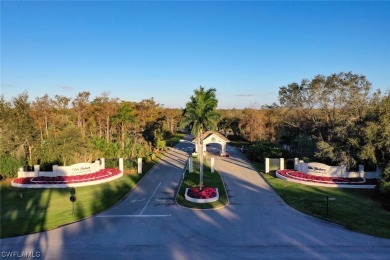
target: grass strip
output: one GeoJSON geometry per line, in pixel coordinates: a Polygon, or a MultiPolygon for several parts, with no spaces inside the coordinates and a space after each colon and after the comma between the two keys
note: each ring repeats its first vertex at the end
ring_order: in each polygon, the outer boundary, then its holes
{"type": "Polygon", "coordinates": [[[166,144],[169,146],[173,147],[180,142],[180,140],[184,138],[186,135],[187,134],[180,132],[178,132],[173,135],[173,136],[166,140],[166,144]]]}
{"type": "MultiPolygon", "coordinates": [[[[82,220],[107,209],[120,201],[142,179],[145,174],[126,174],[118,179],[104,184],[72,188],[28,189],[16,188],[11,186],[11,180],[7,180],[0,183],[1,229],[0,238],[11,237],[49,230],[68,224],[82,220]],[[73,193],[76,197],[76,201],[74,205],[75,210],[73,215],[73,206],[70,197],[73,193]]],[[[147,173],[162,157],[164,153],[160,153],[154,160],[144,165],[144,172],[147,173]]]]}
{"type": "Polygon", "coordinates": [[[185,175],[178,193],[176,199],[178,204],[188,208],[197,209],[213,209],[220,208],[228,204],[228,199],[224,184],[219,173],[215,171],[211,174],[211,169],[209,165],[205,159],[204,166],[204,176],[203,174],[204,182],[204,187],[218,188],[219,194],[219,200],[214,202],[208,203],[195,203],[185,200],[185,188],[197,187],[199,183],[199,161],[194,158],[193,173],[189,173],[187,168],[185,175]]]}

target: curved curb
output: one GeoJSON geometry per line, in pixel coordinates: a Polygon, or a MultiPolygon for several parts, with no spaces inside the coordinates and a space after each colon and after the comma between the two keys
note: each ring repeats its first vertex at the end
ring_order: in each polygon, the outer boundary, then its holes
{"type": "Polygon", "coordinates": [[[214,202],[218,200],[219,200],[219,193],[218,188],[214,188],[216,189],[216,196],[212,198],[206,199],[199,199],[190,197],[187,195],[190,188],[186,188],[185,193],[185,199],[188,201],[195,203],[209,203],[214,202]]]}
{"type": "Polygon", "coordinates": [[[276,176],[280,179],[287,181],[301,184],[305,185],[314,186],[324,187],[337,188],[345,188],[364,189],[373,189],[377,186],[375,185],[366,185],[362,184],[358,185],[354,184],[345,184],[329,183],[313,182],[295,179],[286,177],[280,174],[279,175],[279,171],[276,171],[276,176]]]}
{"type": "Polygon", "coordinates": [[[122,177],[123,176],[123,172],[122,172],[111,177],[99,180],[75,183],[63,184],[24,184],[14,183],[13,180],[11,184],[13,187],[20,188],[62,188],[77,187],[81,187],[106,183],[111,181],[122,177]]]}

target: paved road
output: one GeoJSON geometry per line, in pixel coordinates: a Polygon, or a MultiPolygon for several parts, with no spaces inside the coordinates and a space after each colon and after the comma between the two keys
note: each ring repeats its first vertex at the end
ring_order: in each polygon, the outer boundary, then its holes
{"type": "Polygon", "coordinates": [[[122,202],[110,209],[92,218],[47,232],[1,240],[2,252],[19,252],[39,251],[45,259],[106,259],[110,257],[117,259],[270,259],[278,258],[305,259],[390,259],[390,240],[377,238],[349,231],[341,227],[309,217],[296,211],[285,205],[277,195],[252,168],[242,154],[233,148],[228,147],[231,158],[216,157],[215,167],[222,175],[230,197],[230,203],[227,207],[217,210],[191,210],[175,205],[174,196],[180,182],[189,151],[193,145],[185,140],[169,152],[162,162],[155,167],[122,202]]]}

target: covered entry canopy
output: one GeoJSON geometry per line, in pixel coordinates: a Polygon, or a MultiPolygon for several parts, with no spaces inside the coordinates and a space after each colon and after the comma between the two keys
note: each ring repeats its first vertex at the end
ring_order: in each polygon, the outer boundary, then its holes
{"type": "MultiPolygon", "coordinates": [[[[212,131],[208,131],[204,133],[202,137],[203,141],[203,151],[206,151],[206,145],[212,143],[217,143],[221,145],[221,156],[225,156],[226,154],[226,144],[230,141],[225,137],[221,134],[217,132],[212,131]]],[[[191,142],[195,143],[197,142],[197,138],[196,138],[191,142]]]]}

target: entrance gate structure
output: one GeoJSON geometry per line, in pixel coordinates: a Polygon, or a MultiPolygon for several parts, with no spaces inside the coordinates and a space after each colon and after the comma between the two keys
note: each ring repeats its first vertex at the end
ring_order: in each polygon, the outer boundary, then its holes
{"type": "MultiPolygon", "coordinates": [[[[202,137],[203,143],[203,150],[205,153],[206,149],[206,145],[212,143],[216,143],[221,145],[220,157],[221,156],[225,156],[227,155],[226,148],[227,143],[230,142],[228,139],[221,134],[217,132],[212,131],[208,131],[204,133],[202,137]]],[[[194,138],[192,142],[196,144],[197,140],[197,138],[194,138]]],[[[197,147],[195,144],[195,151],[197,154],[197,147]]]]}
{"type": "Polygon", "coordinates": [[[270,171],[279,170],[284,170],[285,167],[284,162],[284,158],[265,158],[265,173],[269,173],[270,171]]]}

